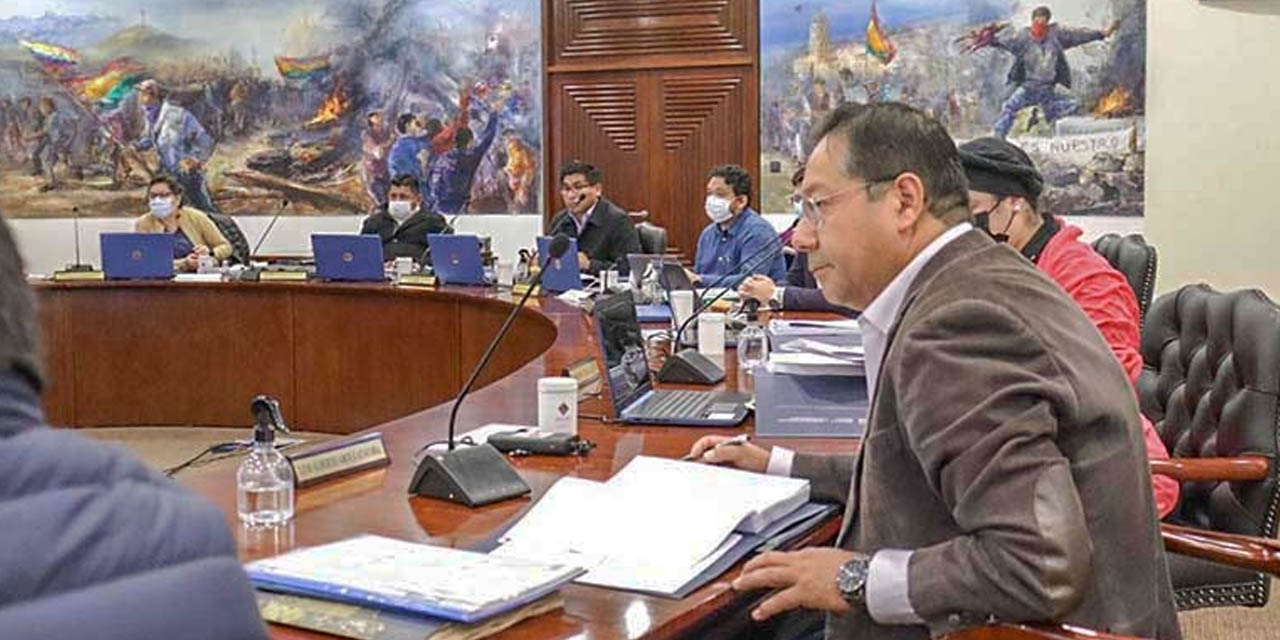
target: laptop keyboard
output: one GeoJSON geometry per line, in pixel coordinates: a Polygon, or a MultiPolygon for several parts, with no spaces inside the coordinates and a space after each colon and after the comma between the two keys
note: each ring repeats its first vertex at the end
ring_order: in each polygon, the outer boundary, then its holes
{"type": "Polygon", "coordinates": [[[672,418],[681,417],[700,418],[706,415],[707,410],[717,397],[717,394],[688,390],[663,390],[655,392],[633,416],[641,418],[649,417],[654,418],[672,418]]]}

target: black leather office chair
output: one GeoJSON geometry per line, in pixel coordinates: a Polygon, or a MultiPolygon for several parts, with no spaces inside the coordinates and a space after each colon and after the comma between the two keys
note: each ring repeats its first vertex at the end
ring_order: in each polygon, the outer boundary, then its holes
{"type": "Polygon", "coordinates": [[[641,251],[646,254],[665,254],[668,247],[668,234],[665,228],[655,225],[647,221],[643,221],[635,225],[638,234],[641,251]]]}
{"type": "Polygon", "coordinates": [[[1157,262],[1157,252],[1154,246],[1147,244],[1140,234],[1133,234],[1123,237],[1117,234],[1107,234],[1093,241],[1092,247],[1100,254],[1116,269],[1124,275],[1136,296],[1140,312],[1140,318],[1144,318],[1153,299],[1157,262]]]}
{"type": "MultiPolygon", "coordinates": [[[[1280,543],[1275,543],[1280,496],[1276,462],[1280,422],[1280,308],[1258,289],[1223,293],[1198,283],[1159,297],[1144,323],[1141,348],[1145,367],[1137,383],[1142,412],[1153,422],[1173,460],[1167,465],[1182,482],[1182,495],[1164,530],[1169,559],[1178,607],[1185,610],[1209,606],[1262,606],[1268,601],[1270,580],[1264,572],[1280,566],[1280,543]],[[1252,542],[1257,554],[1254,562],[1233,562],[1212,554],[1194,554],[1215,562],[1183,556],[1178,546],[1182,534],[1232,541],[1235,535],[1264,539],[1252,542]]],[[[1153,462],[1153,469],[1160,470],[1163,463],[1153,462]]]]}
{"type": "Polygon", "coordinates": [[[231,245],[233,250],[231,260],[236,263],[248,265],[250,257],[250,248],[246,238],[237,223],[231,216],[217,213],[207,213],[219,230],[231,245]]]}

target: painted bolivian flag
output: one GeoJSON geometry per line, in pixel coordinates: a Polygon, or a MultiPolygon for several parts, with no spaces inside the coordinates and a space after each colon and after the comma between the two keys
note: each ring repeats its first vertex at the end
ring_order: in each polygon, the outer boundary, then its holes
{"type": "Polygon", "coordinates": [[[276,56],[275,61],[278,71],[283,77],[291,79],[304,79],[311,78],[328,71],[330,67],[328,54],[303,58],[295,58],[283,56],[276,56]]]}
{"type": "Polygon", "coordinates": [[[142,66],[132,60],[121,59],[108,63],[98,75],[82,79],[77,83],[79,93],[88,101],[106,108],[113,108],[126,98],[133,89],[145,76],[142,66]]]}
{"type": "Polygon", "coordinates": [[[26,49],[38,60],[47,65],[64,67],[80,63],[80,56],[75,50],[54,44],[35,41],[19,40],[19,44],[26,49]]]}
{"type": "Polygon", "coordinates": [[[882,28],[878,16],[875,1],[873,0],[871,6],[871,14],[866,33],[866,52],[878,59],[887,66],[896,55],[896,47],[890,40],[882,28]]]}

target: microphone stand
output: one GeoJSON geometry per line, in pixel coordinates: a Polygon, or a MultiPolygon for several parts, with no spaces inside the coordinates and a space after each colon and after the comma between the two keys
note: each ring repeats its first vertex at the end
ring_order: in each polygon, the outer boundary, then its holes
{"type": "Polygon", "coordinates": [[[241,275],[240,280],[247,281],[259,281],[262,269],[258,268],[252,267],[253,256],[257,254],[266,239],[285,210],[290,204],[289,199],[283,199],[277,211],[269,223],[267,227],[259,237],[246,259],[246,268],[241,275]]]}
{"type": "MultiPolygon", "coordinates": [[[[725,376],[724,367],[694,349],[682,349],[681,339],[685,330],[700,313],[728,293],[728,288],[724,288],[710,300],[695,306],[693,312],[681,323],[672,339],[672,352],[656,375],[658,382],[673,383],[716,384],[723,380],[725,376]]],[[[763,263],[762,258],[772,259],[781,248],[781,244],[765,248],[741,263],[748,271],[763,263]]],[[[720,285],[734,273],[730,272],[717,279],[710,288],[720,285]]]]}
{"type": "Polygon", "coordinates": [[[73,206],[72,210],[73,216],[75,261],[64,269],[65,272],[90,272],[94,271],[93,265],[82,263],[81,258],[79,221],[80,219],[78,206],[73,206]]]}
{"type": "MultiPolygon", "coordinates": [[[[510,312],[457,397],[451,410],[448,431],[448,450],[444,452],[427,451],[419,463],[408,489],[410,493],[460,503],[470,507],[476,507],[529,493],[531,489],[497,450],[487,443],[458,449],[455,440],[457,416],[461,405],[507,333],[517,314],[524,306],[545,273],[545,264],[533,282],[510,312]]],[[[548,251],[547,262],[560,257],[568,249],[569,239],[560,234],[553,241],[548,251]]]]}

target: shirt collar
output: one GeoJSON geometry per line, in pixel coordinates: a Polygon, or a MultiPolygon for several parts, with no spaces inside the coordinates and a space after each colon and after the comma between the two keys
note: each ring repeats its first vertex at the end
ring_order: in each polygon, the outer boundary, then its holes
{"type": "Polygon", "coordinates": [[[732,237],[740,231],[744,222],[750,214],[755,214],[749,205],[733,218],[727,228],[721,228],[718,223],[713,223],[716,229],[725,237],[732,237]]]}
{"type": "Polygon", "coordinates": [[[594,213],[601,205],[603,198],[598,198],[596,203],[583,214],[581,221],[570,212],[569,216],[573,221],[579,235],[580,235],[594,213]]]}
{"type": "Polygon", "coordinates": [[[907,292],[919,273],[932,257],[948,244],[973,227],[966,222],[954,226],[936,238],[913,258],[893,279],[885,289],[869,304],[860,317],[865,326],[869,325],[881,334],[887,334],[899,314],[907,292]]]}

